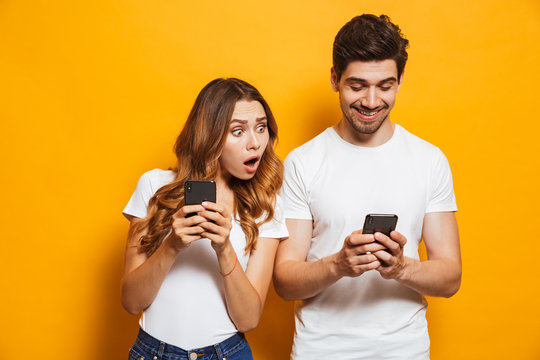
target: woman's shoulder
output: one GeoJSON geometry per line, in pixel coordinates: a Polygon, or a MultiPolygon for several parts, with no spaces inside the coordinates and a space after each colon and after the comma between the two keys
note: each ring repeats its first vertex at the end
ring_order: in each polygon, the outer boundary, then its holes
{"type": "Polygon", "coordinates": [[[158,189],[174,180],[176,173],[170,170],[154,169],[143,173],[139,179],[135,190],[123,211],[124,214],[141,218],[145,218],[147,215],[147,209],[149,201],[158,189]]]}
{"type": "Polygon", "coordinates": [[[148,171],[144,173],[141,177],[139,181],[144,184],[155,192],[161,187],[170,183],[175,179],[176,173],[171,170],[164,170],[156,168],[148,171]]]}

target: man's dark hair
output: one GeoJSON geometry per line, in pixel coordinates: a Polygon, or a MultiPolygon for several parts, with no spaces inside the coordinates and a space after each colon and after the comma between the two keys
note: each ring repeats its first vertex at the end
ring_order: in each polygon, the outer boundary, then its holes
{"type": "Polygon", "coordinates": [[[389,17],[385,15],[376,16],[371,14],[364,14],[355,17],[342,27],[335,38],[333,46],[333,66],[337,76],[337,81],[339,81],[343,72],[351,61],[380,61],[390,59],[396,61],[398,80],[399,82],[408,57],[406,50],[410,42],[403,36],[399,27],[391,22],[389,17]]]}

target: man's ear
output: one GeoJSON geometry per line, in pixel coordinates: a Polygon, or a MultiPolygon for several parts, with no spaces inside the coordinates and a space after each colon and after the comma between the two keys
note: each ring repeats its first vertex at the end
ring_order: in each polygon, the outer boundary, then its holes
{"type": "Polygon", "coordinates": [[[403,82],[404,76],[404,72],[402,72],[401,76],[400,76],[398,85],[397,92],[399,92],[401,85],[403,82]]]}
{"type": "Polygon", "coordinates": [[[339,90],[338,82],[337,77],[337,75],[334,69],[334,67],[332,67],[331,70],[331,82],[332,88],[334,92],[338,92],[339,90]]]}

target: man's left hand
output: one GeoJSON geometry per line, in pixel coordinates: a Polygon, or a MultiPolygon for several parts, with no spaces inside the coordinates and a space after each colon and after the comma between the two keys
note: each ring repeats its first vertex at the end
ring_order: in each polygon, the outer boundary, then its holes
{"type": "Polygon", "coordinates": [[[375,269],[380,273],[383,278],[388,279],[398,279],[403,276],[403,271],[404,273],[406,259],[403,254],[403,248],[407,241],[404,235],[396,231],[392,231],[389,237],[379,232],[375,233],[375,240],[386,247],[387,250],[381,250],[371,253],[378,258],[382,265],[375,269]]]}

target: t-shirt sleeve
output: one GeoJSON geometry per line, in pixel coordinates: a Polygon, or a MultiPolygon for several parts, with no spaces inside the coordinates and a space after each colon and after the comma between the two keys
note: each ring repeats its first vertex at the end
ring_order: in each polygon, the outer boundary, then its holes
{"type": "Polygon", "coordinates": [[[141,176],[138,182],[135,190],[128,203],[123,211],[124,216],[129,215],[134,216],[140,218],[145,218],[147,215],[147,210],[149,201],[154,193],[152,188],[151,181],[152,171],[148,171],[141,176]]]}
{"type": "Polygon", "coordinates": [[[453,186],[453,180],[449,162],[443,153],[439,150],[433,166],[431,170],[430,193],[426,212],[434,212],[457,211],[457,206],[453,186]]]}
{"type": "Polygon", "coordinates": [[[276,198],[276,205],[274,211],[274,216],[272,220],[260,226],[259,231],[259,238],[269,238],[284,239],[290,237],[285,223],[285,219],[283,211],[283,203],[281,197],[278,195],[276,198]]]}
{"type": "Polygon", "coordinates": [[[301,219],[312,220],[312,216],[308,200],[308,193],[305,180],[306,175],[301,163],[295,151],[292,151],[287,157],[284,163],[284,181],[281,191],[281,195],[283,199],[284,214],[285,218],[294,219],[301,219]]]}

